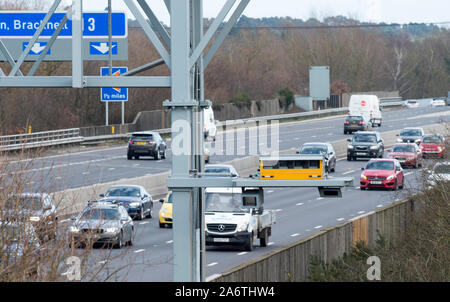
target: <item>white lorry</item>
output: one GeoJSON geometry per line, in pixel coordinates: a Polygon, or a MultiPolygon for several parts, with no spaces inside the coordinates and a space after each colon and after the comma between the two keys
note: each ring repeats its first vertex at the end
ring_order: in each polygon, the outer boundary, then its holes
{"type": "Polygon", "coordinates": [[[241,246],[248,251],[253,251],[254,243],[258,238],[260,246],[264,247],[268,245],[268,240],[271,235],[272,230],[272,226],[276,221],[275,212],[263,209],[263,190],[258,188],[207,188],[205,191],[205,216],[206,232],[205,239],[206,245],[236,245],[241,246]]]}
{"type": "Polygon", "coordinates": [[[363,116],[367,120],[371,122],[372,126],[381,126],[382,122],[382,117],[379,98],[375,95],[351,95],[349,103],[349,116],[363,116]]]}

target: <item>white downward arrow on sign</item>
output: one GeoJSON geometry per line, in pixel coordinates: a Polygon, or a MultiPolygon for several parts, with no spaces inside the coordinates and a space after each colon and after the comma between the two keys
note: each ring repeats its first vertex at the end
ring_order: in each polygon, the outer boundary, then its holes
{"type": "Polygon", "coordinates": [[[32,52],[36,54],[40,54],[45,48],[45,45],[43,46],[42,47],[40,43],[34,43],[33,47],[31,49],[32,52]]]}
{"type": "MultiPolygon", "coordinates": [[[[92,47],[93,47],[103,54],[106,54],[109,50],[108,43],[104,42],[101,42],[99,46],[95,45],[92,45],[92,47]]],[[[111,48],[111,49],[115,47],[116,45],[113,44],[111,48]]]]}

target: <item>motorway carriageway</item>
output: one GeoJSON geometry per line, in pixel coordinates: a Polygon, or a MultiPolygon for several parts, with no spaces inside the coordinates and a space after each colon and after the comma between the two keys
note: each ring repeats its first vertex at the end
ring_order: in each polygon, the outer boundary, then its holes
{"type": "MultiPolygon", "coordinates": [[[[139,160],[126,160],[126,143],[121,146],[93,148],[93,150],[57,155],[29,160],[10,161],[3,159],[6,165],[2,172],[7,171],[14,174],[20,171],[31,191],[37,191],[54,192],[58,191],[142,176],[166,172],[171,169],[171,158],[170,141],[169,143],[168,159],[155,161],[150,157],[143,157],[139,160]]],[[[313,141],[326,142],[331,142],[352,137],[343,133],[343,126],[344,116],[339,116],[299,122],[280,123],[279,134],[279,144],[280,150],[297,149],[304,143],[313,141]]],[[[382,127],[376,127],[372,129],[381,132],[399,130],[406,127],[427,125],[449,120],[450,106],[443,107],[422,107],[411,109],[392,110],[383,112],[383,122],[382,127]]],[[[224,136],[227,141],[222,142],[223,150],[232,143],[236,154],[243,154],[227,156],[217,155],[211,157],[211,163],[225,162],[235,158],[249,156],[248,138],[245,143],[236,142],[236,138],[224,136]],[[237,150],[243,147],[247,148],[237,150]]],[[[270,146],[270,137],[262,144],[270,146]]]]}
{"type": "MultiPolygon", "coordinates": [[[[355,186],[343,189],[343,198],[320,198],[317,189],[310,188],[298,189],[265,189],[266,199],[265,208],[276,211],[277,221],[273,228],[268,247],[262,248],[256,242],[254,251],[248,252],[228,247],[208,247],[206,255],[207,276],[212,277],[241,264],[264,255],[269,252],[309,236],[327,227],[338,225],[401,200],[410,193],[420,191],[420,169],[404,169],[406,182],[405,189],[393,192],[380,190],[361,191],[358,186],[360,173],[367,160],[349,161],[341,157],[337,163],[336,172],[330,175],[337,177],[353,177],[355,186]]],[[[96,249],[92,251],[91,267],[106,266],[110,271],[115,268],[124,267],[124,271],[120,272],[115,280],[128,281],[145,281],[156,282],[173,280],[172,252],[173,254],[172,228],[159,229],[157,214],[160,207],[160,203],[155,203],[154,218],[135,222],[137,229],[134,245],[120,250],[108,250],[96,249]],[[109,253],[113,260],[106,263],[109,253]]],[[[352,136],[342,134],[344,116],[305,122],[282,124],[280,128],[281,149],[298,148],[303,143],[309,141],[334,141],[352,136]]],[[[401,129],[408,126],[421,126],[441,122],[443,117],[448,121],[449,106],[440,108],[423,108],[383,112],[384,119],[382,127],[374,129],[381,132],[401,129]]],[[[143,169],[160,163],[151,160],[131,161],[131,163],[142,163],[141,169],[131,169],[124,155],[125,147],[101,151],[110,156],[121,156],[118,160],[128,170],[135,170],[134,178],[143,169]],[[123,154],[114,153],[119,151],[123,154]]],[[[105,170],[109,161],[105,160],[98,168],[105,170]]],[[[82,154],[77,154],[72,158],[80,158],[82,154]]],[[[170,159],[162,162],[170,164],[170,159]]]]}

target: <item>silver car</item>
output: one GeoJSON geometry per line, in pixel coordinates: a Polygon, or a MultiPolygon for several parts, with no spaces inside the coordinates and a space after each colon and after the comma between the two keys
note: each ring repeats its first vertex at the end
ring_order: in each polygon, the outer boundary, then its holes
{"type": "Polygon", "coordinates": [[[324,155],[325,159],[325,169],[328,173],[333,172],[335,172],[336,164],[336,154],[333,147],[330,143],[312,142],[311,143],[307,143],[303,144],[303,145],[298,153],[298,154],[315,155],[320,155],[320,154],[324,155]]]}
{"type": "Polygon", "coordinates": [[[74,221],[69,230],[72,238],[71,246],[74,247],[87,242],[104,244],[113,244],[115,248],[122,248],[125,244],[133,245],[134,229],[134,224],[126,209],[121,205],[117,203],[103,202],[89,202],[89,203],[77,217],[72,218],[74,221]]]}

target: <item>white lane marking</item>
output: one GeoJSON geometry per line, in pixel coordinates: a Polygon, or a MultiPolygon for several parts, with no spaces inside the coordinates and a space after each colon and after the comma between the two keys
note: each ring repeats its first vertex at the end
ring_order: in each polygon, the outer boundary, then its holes
{"type": "Polygon", "coordinates": [[[112,171],[116,169],[117,168],[108,168],[109,171],[112,171]]]}
{"type": "Polygon", "coordinates": [[[138,249],[140,250],[135,250],[134,253],[140,253],[145,251],[145,249],[138,249]]]}
{"type": "Polygon", "coordinates": [[[298,203],[295,205],[300,206],[304,204],[305,203],[298,203]]]}
{"type": "Polygon", "coordinates": [[[406,176],[414,173],[415,172],[408,172],[404,174],[406,176]]]}
{"type": "Polygon", "coordinates": [[[355,191],[356,190],[360,189],[360,187],[355,187],[355,191]]]}
{"type": "Polygon", "coordinates": [[[358,170],[351,170],[343,173],[341,174],[344,175],[352,173],[358,170]]]}
{"type": "MultiPolygon", "coordinates": [[[[363,217],[368,216],[374,213],[374,211],[370,211],[372,212],[365,213],[361,215],[356,216],[348,220],[349,221],[353,221],[363,217]]],[[[349,216],[353,216],[355,215],[351,215],[349,216]]]]}
{"type": "Polygon", "coordinates": [[[170,240],[165,242],[168,244],[174,243],[173,242],[173,240],[170,240]]]}
{"type": "Polygon", "coordinates": [[[243,252],[236,254],[238,255],[241,256],[239,255],[244,255],[248,253],[249,252],[243,252]]]}
{"type": "Polygon", "coordinates": [[[213,262],[213,263],[208,264],[208,267],[210,267],[214,266],[218,264],[217,262],[213,262]]]}
{"type": "Polygon", "coordinates": [[[324,227],[321,225],[316,226],[314,228],[316,229],[324,227]]]}
{"type": "Polygon", "coordinates": [[[104,260],[97,263],[100,265],[102,265],[108,262],[108,260],[104,260]]]}
{"type": "Polygon", "coordinates": [[[324,199],[324,197],[319,197],[315,200],[320,200],[324,199]]]}
{"type": "Polygon", "coordinates": [[[278,212],[279,212],[283,210],[284,209],[277,209],[273,211],[278,212]]]}
{"type": "Polygon", "coordinates": [[[61,180],[63,178],[59,176],[58,176],[54,178],[56,179],[54,180],[61,180]]]}
{"type": "Polygon", "coordinates": [[[289,236],[293,237],[296,237],[300,235],[299,233],[296,233],[289,236]]]}
{"type": "Polygon", "coordinates": [[[59,223],[64,223],[69,221],[72,219],[68,218],[70,219],[65,219],[60,221],[59,223]]]}
{"type": "Polygon", "coordinates": [[[142,222],[138,224],[143,225],[150,223],[148,222],[148,220],[147,222],[142,222]]]}
{"type": "Polygon", "coordinates": [[[266,245],[270,246],[274,244],[274,242],[270,242],[266,245]]]}
{"type": "Polygon", "coordinates": [[[315,138],[318,137],[314,135],[310,137],[315,138]]]}
{"type": "Polygon", "coordinates": [[[310,232],[311,230],[310,229],[306,229],[306,232],[310,232]]]}
{"type": "Polygon", "coordinates": [[[356,214],[364,214],[366,212],[364,211],[360,211],[356,214]]]}
{"type": "Polygon", "coordinates": [[[267,193],[273,193],[275,191],[273,190],[268,190],[267,193]]]}
{"type": "Polygon", "coordinates": [[[343,217],[339,218],[338,217],[337,221],[342,221],[346,218],[341,218],[343,217]]]}
{"type": "Polygon", "coordinates": [[[91,173],[89,172],[82,172],[83,175],[87,175],[91,173]]]}
{"type": "Polygon", "coordinates": [[[380,204],[375,207],[379,208],[384,207],[382,206],[384,205],[380,204]]]}

